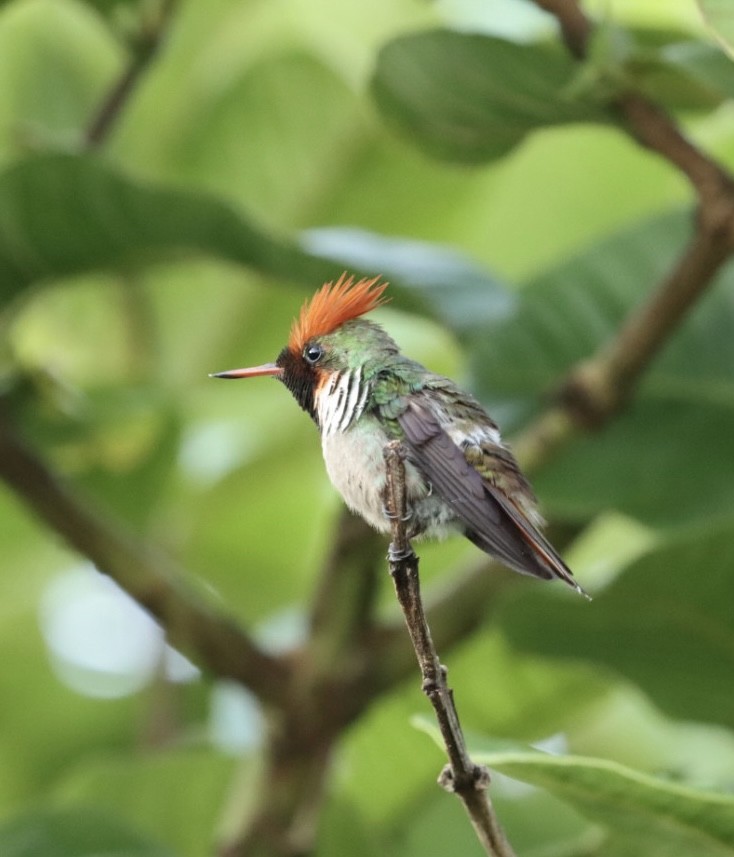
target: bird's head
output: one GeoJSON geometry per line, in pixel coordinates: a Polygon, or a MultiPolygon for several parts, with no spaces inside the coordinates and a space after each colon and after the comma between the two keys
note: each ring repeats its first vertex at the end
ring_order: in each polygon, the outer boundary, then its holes
{"type": "Polygon", "coordinates": [[[302,306],[299,316],[294,320],[288,341],[274,363],[216,373],[213,377],[232,379],[270,375],[279,379],[286,385],[301,406],[316,420],[315,393],[333,374],[368,366],[372,369],[381,361],[398,352],[397,347],[391,338],[377,325],[360,317],[385,303],[387,299],[382,296],[388,284],[377,277],[356,281],[345,273],[335,282],[328,282],[308,301],[302,306]]]}

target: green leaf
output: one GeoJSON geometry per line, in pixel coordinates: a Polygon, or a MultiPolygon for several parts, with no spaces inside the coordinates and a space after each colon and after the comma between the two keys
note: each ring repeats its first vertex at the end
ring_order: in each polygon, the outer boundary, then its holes
{"type": "Polygon", "coordinates": [[[64,811],[54,810],[44,810],[27,813],[4,824],[0,829],[0,852],[5,857],[173,857],[172,851],[142,836],[113,817],[88,809],[75,808],[64,811]]]}
{"type": "Polygon", "coordinates": [[[208,194],[147,185],[118,173],[98,157],[55,154],[32,157],[0,174],[0,298],[7,301],[35,280],[61,277],[102,269],[122,269],[157,260],[173,258],[185,253],[212,255],[278,276],[319,280],[333,274],[336,266],[324,264],[284,241],[271,238],[228,205],[208,194]]]}
{"type": "Polygon", "coordinates": [[[589,55],[583,67],[583,77],[598,81],[597,87],[607,86],[610,95],[622,94],[631,88],[639,90],[670,109],[685,110],[709,110],[718,106],[734,95],[734,67],[718,49],[709,43],[688,37],[685,33],[647,28],[622,29],[616,23],[604,22],[595,28],[590,44],[589,55]]]}
{"type": "Polygon", "coordinates": [[[624,855],[628,857],[690,857],[731,857],[734,853],[734,796],[695,790],[646,775],[611,761],[577,756],[553,756],[531,751],[500,751],[474,754],[475,759],[508,776],[542,788],[569,803],[583,815],[606,830],[609,838],[597,853],[601,855],[624,855]]]}
{"type": "Polygon", "coordinates": [[[234,766],[233,760],[211,751],[181,749],[148,756],[125,754],[112,758],[94,760],[79,766],[56,791],[56,799],[66,805],[90,805],[100,810],[112,813],[171,847],[179,857],[195,857],[210,853],[216,825],[229,788],[234,766]]]}
{"type": "Polygon", "coordinates": [[[124,396],[101,395],[95,403],[101,407],[92,411],[100,420],[88,426],[87,449],[82,446],[84,438],[79,438],[81,450],[92,454],[78,480],[80,485],[87,493],[101,501],[103,508],[113,510],[130,523],[142,530],[156,510],[173,474],[181,442],[180,423],[176,414],[162,403],[153,401],[145,402],[145,392],[132,390],[127,402],[124,396]],[[119,419],[114,425],[109,421],[116,411],[119,419]]]}
{"type": "MultiPolygon", "coordinates": [[[[162,161],[156,175],[177,182],[191,182],[243,207],[265,223],[287,226],[309,222],[309,212],[327,192],[343,193],[344,173],[354,155],[352,138],[365,135],[357,93],[335,71],[331,62],[323,62],[299,48],[262,53],[263,46],[244,48],[242,57],[230,62],[244,65],[242,69],[233,68],[202,104],[179,91],[182,114],[180,122],[164,125],[160,135],[148,136],[143,149],[134,159],[150,175],[150,162],[162,161]]],[[[156,121],[161,96],[150,103],[149,121],[156,121]]],[[[197,88],[196,77],[189,67],[179,73],[190,77],[190,87],[197,88]]],[[[144,113],[145,102],[134,107],[144,113]]],[[[165,93],[178,83],[168,82],[165,93]]],[[[128,164],[129,148],[123,152],[128,164]]]]}
{"type": "Polygon", "coordinates": [[[734,96],[734,66],[721,51],[711,45],[701,41],[687,40],[665,44],[656,49],[641,50],[632,57],[629,68],[641,89],[652,98],[662,103],[670,109],[697,110],[711,110],[734,96]]]}
{"type": "MultiPolygon", "coordinates": [[[[585,848],[580,840],[574,849],[564,849],[557,853],[592,853],[601,857],[690,857],[730,857],[734,852],[734,795],[695,788],[649,775],[614,761],[589,756],[548,754],[515,741],[469,734],[467,743],[472,759],[511,778],[542,789],[596,825],[603,838],[602,846],[592,851],[588,848],[593,840],[586,838],[585,848]]],[[[414,719],[414,725],[443,750],[443,738],[434,721],[421,717],[414,719]]],[[[518,793],[507,782],[495,779],[493,799],[501,806],[503,792],[518,793]]],[[[572,817],[566,821],[567,832],[582,834],[572,817]]],[[[512,826],[507,826],[511,841],[518,845],[512,826]]],[[[528,828],[526,815],[521,826],[528,828]]],[[[505,818],[506,804],[500,817],[505,818]]]]}
{"type": "Polygon", "coordinates": [[[46,144],[52,139],[63,145],[75,145],[104,96],[123,68],[124,52],[98,16],[87,4],[68,0],[33,0],[33,2],[15,2],[0,11],[0,160],[31,145],[46,144]]]}
{"type": "MultiPolygon", "coordinates": [[[[545,391],[560,380],[571,365],[591,354],[613,335],[626,315],[662,277],[685,242],[688,229],[684,215],[676,212],[643,221],[590,245],[567,260],[531,279],[524,288],[514,317],[497,325],[472,341],[472,354],[476,381],[483,396],[498,399],[532,396],[545,391]]],[[[698,377],[718,362],[718,352],[711,347],[689,355],[692,365],[676,359],[676,370],[698,377]]],[[[724,340],[717,344],[723,349],[722,360],[730,352],[724,340]]],[[[726,311],[726,302],[720,302],[715,311],[726,311]]],[[[651,370],[656,373],[662,372],[659,362],[651,370]]]]}
{"type": "MultiPolygon", "coordinates": [[[[529,741],[565,728],[571,720],[583,720],[585,713],[604,700],[609,684],[587,668],[543,662],[523,656],[511,649],[502,635],[495,630],[485,629],[472,639],[471,643],[440,653],[448,669],[464,730],[490,730],[493,734],[510,735],[529,741]]],[[[418,683],[411,681],[397,693],[381,700],[351,729],[342,749],[344,764],[353,775],[340,786],[363,814],[372,828],[415,826],[418,800],[429,804],[435,792],[435,777],[445,760],[409,726],[419,712],[428,719],[429,704],[420,695],[418,683]]]]}
{"type": "Polygon", "coordinates": [[[547,508],[555,515],[579,521],[586,520],[607,509],[618,510],[651,526],[669,529],[681,525],[703,524],[734,514],[734,405],[698,401],[696,394],[686,395],[681,388],[680,398],[674,394],[657,400],[645,399],[635,402],[599,435],[587,434],[577,440],[534,475],[533,481],[547,508]]]}
{"type": "MultiPolygon", "coordinates": [[[[544,857],[592,853],[588,847],[600,839],[599,831],[568,804],[548,792],[520,786],[494,774],[490,788],[493,805],[516,853],[528,857],[544,857]]],[[[406,838],[413,846],[407,853],[424,854],[433,852],[432,843],[440,843],[436,853],[454,853],[450,837],[462,844],[457,853],[465,854],[483,853],[476,842],[466,838],[469,830],[458,801],[448,801],[433,788],[416,796],[405,815],[406,838]]],[[[464,732],[474,760],[478,761],[489,751],[504,750],[530,751],[527,746],[515,741],[482,738],[476,733],[464,732]]],[[[441,751],[445,753],[443,739],[434,719],[420,714],[410,719],[416,729],[428,735],[441,751]]]]}
{"type": "Polygon", "coordinates": [[[642,687],[658,706],[676,717],[722,724],[734,729],[734,695],[731,679],[734,669],[734,575],[730,572],[734,563],[734,528],[730,525],[671,542],[636,561],[590,604],[577,603],[538,589],[508,603],[500,616],[503,629],[515,648],[544,656],[587,660],[619,672],[642,687]]]}
{"type": "Polygon", "coordinates": [[[477,163],[501,157],[517,145],[532,131],[542,127],[585,121],[609,122],[611,118],[589,92],[572,94],[570,87],[578,70],[576,62],[556,46],[542,44],[524,45],[489,36],[438,30],[399,37],[386,45],[380,53],[372,85],[373,94],[384,117],[429,154],[450,160],[477,163]]]}
{"type": "Polygon", "coordinates": [[[304,234],[305,250],[288,240],[272,237],[227,203],[208,193],[145,184],[122,174],[97,157],[54,154],[31,157],[0,174],[0,299],[8,301],[34,282],[102,270],[128,270],[158,261],[196,255],[207,255],[244,265],[266,274],[308,284],[310,288],[354,265],[391,275],[398,285],[407,286],[403,301],[429,310],[436,318],[448,318],[458,329],[477,318],[488,320],[505,316],[515,302],[497,280],[456,252],[406,240],[384,238],[360,231],[318,231],[304,234]],[[411,299],[410,291],[421,294],[411,299]]]}
{"type": "MultiPolygon", "coordinates": [[[[547,792],[514,784],[514,793],[504,794],[507,781],[496,775],[490,788],[493,805],[515,853],[524,857],[572,857],[591,854],[589,846],[599,841],[599,831],[570,806],[547,792]]],[[[397,857],[422,857],[455,854],[464,857],[481,857],[486,854],[466,820],[466,815],[460,803],[434,787],[418,795],[401,825],[397,857]]]]}
{"type": "Polygon", "coordinates": [[[734,9],[728,0],[698,0],[698,4],[709,28],[725,50],[730,56],[734,56],[734,9]]]}
{"type": "MultiPolygon", "coordinates": [[[[629,409],[603,432],[581,438],[533,478],[545,505],[552,514],[585,519],[610,506],[656,526],[725,516],[734,509],[734,341],[730,332],[734,324],[734,271],[728,269],[686,319],[649,370],[629,409]],[[644,471],[645,479],[629,478],[644,471]]],[[[523,292],[517,313],[510,319],[485,329],[472,340],[471,356],[477,390],[484,399],[507,407],[506,430],[528,415],[576,362],[590,356],[614,335],[622,321],[662,279],[685,243],[688,226],[683,215],[676,213],[653,218],[592,246],[560,266],[534,279],[523,292]]]]}

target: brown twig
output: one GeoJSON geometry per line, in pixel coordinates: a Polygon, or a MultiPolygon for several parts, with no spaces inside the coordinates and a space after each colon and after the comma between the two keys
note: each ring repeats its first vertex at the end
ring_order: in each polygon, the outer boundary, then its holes
{"type": "Polygon", "coordinates": [[[285,662],[262,651],[221,606],[209,606],[202,595],[185,585],[183,573],[162,556],[113,525],[89,504],[82,501],[16,434],[5,415],[0,414],[0,476],[50,529],[63,537],[72,547],[91,560],[98,569],[109,576],[160,622],[171,642],[185,651],[199,664],[214,674],[247,685],[265,701],[273,703],[283,702],[289,671],[285,662]]]}
{"type": "MultiPolygon", "coordinates": [[[[434,586],[424,595],[424,609],[437,650],[448,650],[477,630],[489,620],[500,603],[502,594],[522,582],[519,576],[502,568],[499,564],[488,557],[483,557],[464,570],[452,572],[442,584],[434,586]]],[[[406,644],[404,622],[400,617],[380,622],[374,629],[371,646],[375,656],[376,673],[373,693],[386,692],[411,675],[415,668],[415,655],[410,646],[406,644]]]]}
{"type": "Polygon", "coordinates": [[[716,273],[728,259],[731,251],[725,243],[703,230],[698,230],[670,272],[641,306],[633,310],[612,340],[602,346],[594,356],[573,367],[559,388],[556,404],[551,407],[513,441],[514,450],[523,468],[530,470],[536,469],[580,431],[600,428],[608,423],[631,397],[642,375],[696,302],[711,285],[716,273]]]}
{"type": "Polygon", "coordinates": [[[559,23],[564,41],[569,50],[579,60],[585,56],[587,43],[591,30],[591,23],[574,0],[535,0],[536,5],[555,16],[559,23]]]}
{"type": "Polygon", "coordinates": [[[144,21],[138,35],[131,60],[118,79],[112,86],[97,109],[84,134],[84,145],[90,149],[99,147],[105,142],[140,80],[158,53],[176,4],[177,0],[161,0],[160,6],[150,20],[144,21]]]}
{"type": "Polygon", "coordinates": [[[463,803],[480,841],[488,854],[494,857],[510,857],[514,854],[497,820],[488,794],[489,776],[487,769],[472,762],[467,750],[452,692],[448,685],[446,668],[440,663],[425,616],[420,591],[417,557],[413,551],[406,533],[406,512],[407,508],[403,451],[398,441],[389,443],[384,452],[387,474],[387,508],[392,520],[392,540],[389,551],[390,572],[420,668],[423,681],[421,687],[434,708],[449,760],[439,778],[439,783],[448,790],[457,794],[463,803]]]}

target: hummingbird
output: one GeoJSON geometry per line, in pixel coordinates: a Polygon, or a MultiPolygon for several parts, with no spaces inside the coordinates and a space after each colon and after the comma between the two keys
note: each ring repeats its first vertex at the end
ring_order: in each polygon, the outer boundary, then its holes
{"type": "Polygon", "coordinates": [[[453,532],[461,533],[482,550],[514,571],[544,579],[559,579],[585,595],[559,554],[540,531],[544,524],[532,490],[498,428],[479,401],[448,378],[438,375],[401,353],[397,344],[380,325],[362,317],[386,303],[386,284],[378,277],[356,280],[345,273],[335,282],[328,282],[305,304],[292,325],[288,341],[274,363],[216,373],[211,377],[230,379],[271,376],[282,382],[319,429],[327,473],[348,507],[380,532],[390,532],[392,524],[386,504],[386,468],[383,452],[389,442],[398,440],[406,452],[404,464],[409,538],[441,538],[453,532]]]}

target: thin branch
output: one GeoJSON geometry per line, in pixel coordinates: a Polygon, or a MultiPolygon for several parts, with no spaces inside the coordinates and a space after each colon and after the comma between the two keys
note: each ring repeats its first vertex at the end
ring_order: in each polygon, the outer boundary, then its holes
{"type": "MultiPolygon", "coordinates": [[[[505,594],[518,586],[527,585],[546,586],[545,582],[527,580],[482,553],[468,566],[449,575],[438,585],[434,585],[424,599],[424,608],[437,650],[450,649],[490,620],[505,594]]],[[[381,623],[373,629],[370,646],[375,652],[377,674],[373,680],[373,693],[386,691],[410,675],[414,667],[414,653],[405,641],[404,622],[396,618],[381,623]]],[[[551,543],[561,549],[565,548],[584,527],[578,526],[550,526],[549,536],[551,543]]]]}
{"type": "Polygon", "coordinates": [[[139,82],[158,53],[178,0],[161,0],[160,6],[155,12],[152,18],[142,23],[130,63],[123,71],[118,80],[114,83],[97,109],[85,132],[84,139],[85,146],[90,149],[99,147],[105,142],[139,82]]]}
{"type": "Polygon", "coordinates": [[[555,16],[560,26],[563,39],[568,49],[576,58],[581,59],[585,56],[587,43],[591,30],[591,23],[574,0],[535,0],[536,5],[555,16]]]}
{"type": "Polygon", "coordinates": [[[115,527],[90,505],[84,503],[69,486],[57,478],[46,465],[15,433],[5,415],[0,415],[0,477],[50,529],[62,536],[72,547],[91,560],[98,569],[112,578],[132,597],[158,620],[172,643],[188,653],[199,664],[217,676],[238,681],[251,688],[264,702],[279,703],[285,698],[289,672],[285,662],[262,651],[220,605],[208,606],[202,594],[185,585],[183,573],[162,556],[115,527]]]}
{"type": "MultiPolygon", "coordinates": [[[[730,248],[706,232],[698,230],[670,273],[662,281],[644,304],[630,315],[610,343],[603,347],[595,358],[576,372],[588,375],[591,381],[597,383],[600,377],[604,378],[604,387],[597,392],[597,400],[607,398],[608,402],[603,404],[602,413],[613,413],[629,394],[638,380],[691,308],[712,282],[716,274],[730,254],[730,248]]],[[[564,397],[573,409],[574,403],[573,387],[578,383],[573,375],[564,386],[564,397]]]]}
{"type": "MultiPolygon", "coordinates": [[[[449,650],[478,629],[489,619],[500,603],[502,594],[522,582],[519,576],[484,555],[465,570],[453,573],[440,585],[433,586],[425,596],[424,609],[436,648],[442,650],[449,650]]],[[[382,622],[373,631],[371,646],[375,654],[376,675],[373,680],[374,692],[386,692],[411,675],[415,665],[415,654],[405,639],[404,621],[395,619],[382,622]]]]}
{"type": "Polygon", "coordinates": [[[573,367],[559,388],[557,404],[550,408],[514,440],[513,447],[522,467],[529,470],[537,469],[581,430],[598,429],[607,424],[627,402],[645,371],[696,302],[711,285],[716,273],[728,259],[730,250],[707,232],[697,231],[674,267],[642,305],[631,313],[612,340],[601,347],[597,354],[573,367]]]}
{"type": "Polygon", "coordinates": [[[725,168],[718,163],[689,140],[665,110],[639,93],[627,92],[617,97],[613,103],[622,119],[623,127],[639,144],[662,157],[687,177],[705,210],[706,215],[712,215],[711,227],[717,228],[731,218],[732,194],[731,179],[725,168]]]}
{"type": "Polygon", "coordinates": [[[420,592],[417,557],[410,546],[405,525],[407,508],[403,452],[399,442],[392,442],[384,449],[387,472],[387,508],[392,520],[392,540],[389,551],[390,572],[420,668],[423,681],[422,688],[434,709],[450,763],[442,772],[438,782],[445,788],[457,794],[462,801],[480,841],[488,854],[494,857],[510,857],[514,854],[498,822],[488,795],[489,774],[486,768],[473,763],[468,753],[451,689],[447,685],[447,671],[439,660],[424,613],[420,592]]]}

